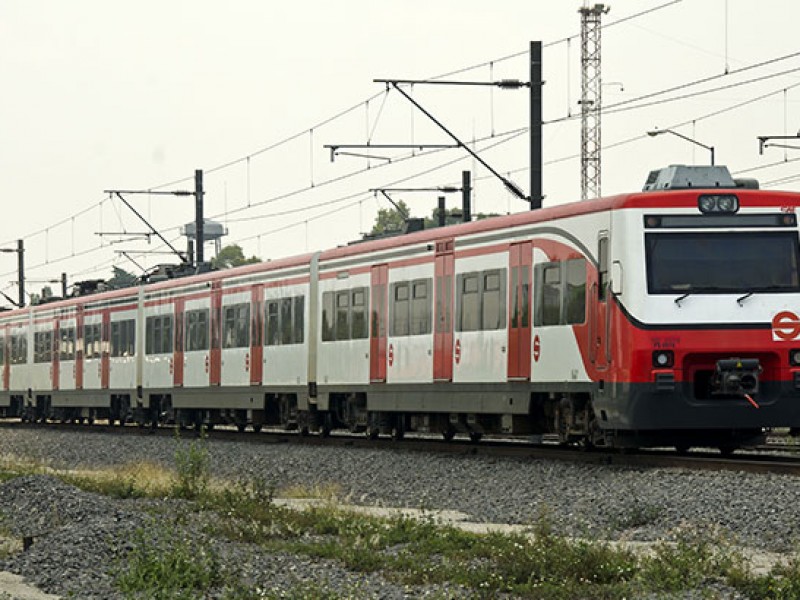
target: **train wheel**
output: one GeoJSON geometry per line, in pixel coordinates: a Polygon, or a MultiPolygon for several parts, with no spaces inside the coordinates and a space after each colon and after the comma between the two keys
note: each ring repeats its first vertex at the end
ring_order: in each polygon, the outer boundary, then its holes
{"type": "Polygon", "coordinates": [[[684,455],[688,454],[688,453],[691,448],[692,447],[687,444],[676,444],[675,447],[676,452],[680,455],[684,455]]]}
{"type": "Polygon", "coordinates": [[[239,423],[236,425],[238,433],[242,433],[245,432],[246,426],[247,425],[243,423],[239,423]]]}
{"type": "Polygon", "coordinates": [[[260,433],[262,430],[262,424],[253,424],[252,427],[254,433],[260,433]]]}
{"type": "Polygon", "coordinates": [[[730,457],[738,448],[738,446],[732,445],[722,445],[718,447],[720,452],[723,457],[730,457]]]}
{"type": "Polygon", "coordinates": [[[473,431],[469,433],[469,436],[471,443],[477,444],[482,439],[483,433],[477,431],[473,431]]]}
{"type": "Polygon", "coordinates": [[[443,432],[442,430],[442,435],[445,441],[449,442],[453,440],[456,433],[455,429],[451,427],[446,428],[443,432]]]}
{"type": "Polygon", "coordinates": [[[365,430],[365,434],[368,440],[375,440],[379,438],[380,431],[379,427],[374,426],[370,425],[365,430]]]}

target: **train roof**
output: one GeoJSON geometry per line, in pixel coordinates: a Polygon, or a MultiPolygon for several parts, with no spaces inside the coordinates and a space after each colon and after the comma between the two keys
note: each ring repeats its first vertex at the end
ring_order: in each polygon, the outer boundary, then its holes
{"type": "MultiPolygon", "coordinates": [[[[565,204],[474,221],[441,228],[436,228],[339,247],[320,252],[320,261],[324,261],[416,245],[538,223],[612,210],[637,209],[663,209],[696,207],[698,196],[704,194],[734,193],[738,196],[741,207],[779,207],[793,211],[800,206],[800,193],[753,189],[690,188],[639,192],[565,204]]],[[[238,267],[144,285],[148,293],[211,282],[294,267],[308,265],[315,253],[307,253],[293,256],[238,267]]],[[[104,302],[137,295],[139,286],[60,300],[37,306],[39,310],[47,311],[63,309],[80,304],[104,302]]],[[[16,315],[26,314],[29,307],[4,312],[0,316],[3,320],[16,315]]]]}

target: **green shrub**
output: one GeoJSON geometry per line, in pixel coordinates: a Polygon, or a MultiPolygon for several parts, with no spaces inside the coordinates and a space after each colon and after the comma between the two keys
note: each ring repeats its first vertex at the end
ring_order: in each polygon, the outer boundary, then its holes
{"type": "Polygon", "coordinates": [[[177,474],[177,479],[173,489],[173,497],[193,500],[198,499],[207,493],[210,479],[210,459],[205,429],[201,429],[200,437],[186,444],[181,441],[179,431],[176,427],[175,435],[177,446],[175,452],[175,458],[177,474]]]}

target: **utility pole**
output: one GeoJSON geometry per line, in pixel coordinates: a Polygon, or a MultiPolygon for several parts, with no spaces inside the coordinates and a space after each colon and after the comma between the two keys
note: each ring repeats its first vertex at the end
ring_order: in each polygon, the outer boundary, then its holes
{"type": "Polygon", "coordinates": [[[542,148],[542,89],[543,85],[542,76],[542,41],[531,41],[530,46],[530,187],[530,210],[541,208],[543,199],[542,166],[543,159],[542,148]]]}
{"type": "Polygon", "coordinates": [[[24,264],[24,241],[20,239],[17,246],[18,262],[18,285],[19,291],[18,304],[19,308],[23,308],[25,305],[25,287],[24,264]]]}
{"type": "Polygon", "coordinates": [[[462,171],[462,204],[463,222],[469,222],[472,220],[471,213],[471,193],[472,189],[471,184],[471,171],[467,170],[462,171]]]}
{"type": "Polygon", "coordinates": [[[67,274],[64,272],[62,272],[61,277],[61,285],[62,295],[61,293],[62,298],[66,298],[67,296],[67,274]]]}
{"type": "Polygon", "coordinates": [[[203,205],[204,194],[203,187],[203,171],[199,169],[195,171],[195,205],[196,210],[195,223],[196,229],[195,233],[196,239],[195,246],[196,260],[195,265],[199,267],[204,261],[204,228],[203,205]]]}
{"type": "Polygon", "coordinates": [[[581,113],[581,200],[599,197],[601,193],[601,88],[602,84],[601,69],[601,17],[611,9],[603,4],[596,4],[592,7],[585,6],[578,10],[581,17],[581,52],[582,74],[581,113]]]}

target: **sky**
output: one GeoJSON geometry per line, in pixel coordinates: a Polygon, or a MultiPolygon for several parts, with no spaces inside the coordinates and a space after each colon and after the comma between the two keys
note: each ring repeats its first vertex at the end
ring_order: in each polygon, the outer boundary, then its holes
{"type": "MultiPolygon", "coordinates": [[[[373,79],[433,79],[484,82],[508,78],[529,80],[529,41],[543,41],[544,205],[580,201],[580,0],[367,0],[268,2],[261,0],[137,0],[0,0],[0,183],[5,214],[0,220],[0,249],[16,248],[16,239],[24,239],[30,293],[66,272],[70,282],[111,276],[113,264],[135,273],[175,259],[158,239],[136,236],[148,230],[108,189],[177,191],[192,189],[195,168],[205,172],[205,214],[228,228],[222,244],[239,243],[246,253],[266,260],[343,245],[370,230],[378,210],[390,206],[375,188],[427,188],[460,184],[462,170],[472,170],[475,212],[510,213],[529,208],[461,149],[372,149],[373,158],[331,154],[326,145],[402,144],[441,145],[453,142],[398,93],[373,79]]],[[[736,176],[757,177],[765,187],[798,190],[800,149],[768,147],[760,154],[757,136],[797,134],[800,127],[800,47],[796,34],[800,4],[789,0],[617,0],[602,18],[602,196],[640,190],[649,171],[670,164],[708,164],[710,152],[675,135],[647,136],[647,130],[670,128],[715,149],[717,164],[726,164],[736,176]]],[[[413,97],[493,167],[529,194],[528,92],[485,86],[419,85],[410,90],[413,97]]],[[[193,197],[141,193],[123,196],[176,247],[186,249],[179,227],[194,220],[193,197]]],[[[395,200],[403,199],[416,217],[430,215],[436,204],[437,192],[389,192],[395,200]]],[[[0,289],[16,298],[16,255],[0,252],[0,289]]],[[[447,195],[448,208],[460,205],[459,195],[447,195]]]]}

